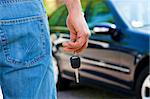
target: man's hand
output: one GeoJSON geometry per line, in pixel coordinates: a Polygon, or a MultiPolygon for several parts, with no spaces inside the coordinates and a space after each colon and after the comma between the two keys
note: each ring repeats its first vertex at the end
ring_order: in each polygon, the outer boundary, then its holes
{"type": "MultiPolygon", "coordinates": [[[[70,42],[63,43],[64,49],[64,51],[70,52],[74,52],[78,53],[83,51],[83,50],[87,48],[88,44],[88,40],[90,33],[88,26],[85,20],[84,16],[81,11],[81,10],[76,9],[72,9],[75,7],[73,7],[69,9],[69,8],[68,6],[69,12],[69,16],[68,14],[67,22],[66,22],[68,27],[70,31],[70,42]]],[[[76,3],[77,7],[77,8],[81,8],[78,6],[76,3]]],[[[73,0],[76,1],[78,0],[73,0]]]]}

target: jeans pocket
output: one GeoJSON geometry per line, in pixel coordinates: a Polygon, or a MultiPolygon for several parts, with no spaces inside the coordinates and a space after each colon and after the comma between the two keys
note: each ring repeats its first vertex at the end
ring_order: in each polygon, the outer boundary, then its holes
{"type": "Polygon", "coordinates": [[[6,59],[6,62],[11,64],[27,66],[31,66],[44,58],[44,57],[47,53],[46,48],[46,34],[44,31],[45,27],[44,26],[43,17],[29,17],[27,18],[17,19],[2,21],[2,32],[0,32],[0,37],[2,44],[3,51],[6,59]]]}

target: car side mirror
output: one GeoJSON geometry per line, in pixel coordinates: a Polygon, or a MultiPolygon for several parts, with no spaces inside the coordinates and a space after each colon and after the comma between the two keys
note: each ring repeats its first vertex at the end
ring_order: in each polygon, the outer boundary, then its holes
{"type": "Polygon", "coordinates": [[[100,23],[102,24],[95,25],[94,29],[93,27],[93,32],[97,34],[107,34],[105,35],[109,34],[112,35],[112,33],[116,31],[116,25],[115,24],[107,23],[100,23]]]}

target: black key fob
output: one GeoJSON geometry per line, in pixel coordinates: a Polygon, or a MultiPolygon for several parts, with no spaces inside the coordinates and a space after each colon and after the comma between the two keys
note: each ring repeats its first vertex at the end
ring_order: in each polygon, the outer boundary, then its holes
{"type": "Polygon", "coordinates": [[[70,60],[71,65],[73,69],[76,69],[80,67],[81,61],[79,56],[75,55],[71,57],[70,60]]]}

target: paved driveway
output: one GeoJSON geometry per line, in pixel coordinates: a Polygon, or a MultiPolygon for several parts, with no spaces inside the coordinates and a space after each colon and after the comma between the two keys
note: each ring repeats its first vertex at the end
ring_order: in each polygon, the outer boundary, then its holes
{"type": "MultiPolygon", "coordinates": [[[[78,86],[72,85],[70,88],[64,91],[58,91],[58,99],[134,99],[134,98],[130,96],[120,95],[110,92],[109,92],[105,90],[92,88],[83,86],[78,86]]],[[[1,90],[0,91],[0,99],[4,99],[2,97],[1,90]]]]}
{"type": "Polygon", "coordinates": [[[107,91],[107,90],[92,88],[85,86],[87,87],[83,86],[78,86],[72,85],[70,89],[63,91],[58,91],[58,99],[134,99],[134,98],[130,96],[120,95],[110,92],[107,91]]]}

